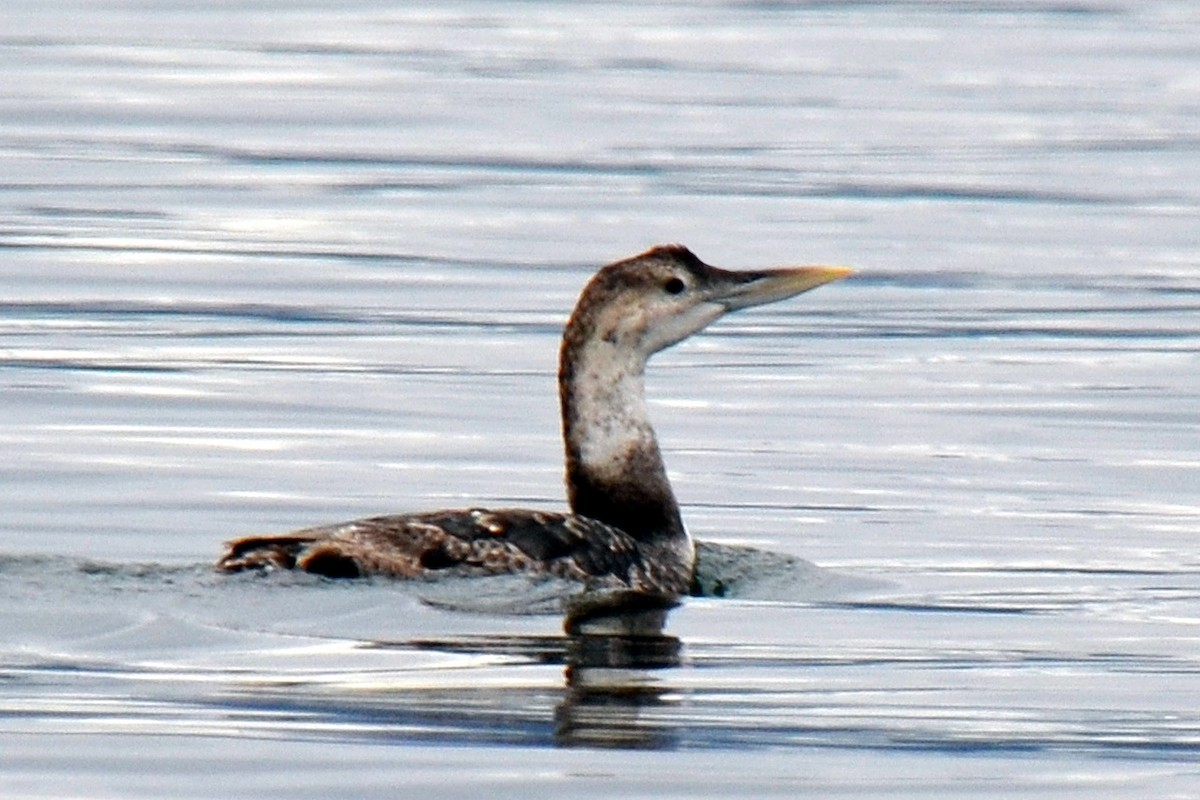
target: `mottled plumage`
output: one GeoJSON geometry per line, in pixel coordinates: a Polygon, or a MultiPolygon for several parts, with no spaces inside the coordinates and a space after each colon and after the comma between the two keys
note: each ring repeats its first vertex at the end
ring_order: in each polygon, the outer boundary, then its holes
{"type": "Polygon", "coordinates": [[[506,509],[449,510],[371,518],[275,536],[247,537],[230,542],[217,568],[227,571],[268,568],[297,569],[337,578],[383,575],[404,578],[520,572],[575,580],[592,590],[628,591],[659,597],[686,594],[692,580],[694,551],[669,482],[645,404],[642,373],[650,356],[698,331],[730,311],[786,298],[849,274],[845,268],[804,267],[734,273],[706,265],[684,247],[669,244],[602,268],[585,287],[564,331],[558,368],[570,513],[506,509]]]}
{"type": "Polygon", "coordinates": [[[692,574],[676,560],[647,562],[645,550],[628,534],[592,519],[564,513],[515,509],[469,509],[374,517],[336,525],[306,529],[282,536],[243,539],[232,543],[218,566],[229,571],[257,568],[299,569],[328,577],[345,578],[380,575],[408,578],[448,575],[488,575],[523,572],[579,581],[597,588],[631,588],[641,591],[685,591],[692,574]]]}

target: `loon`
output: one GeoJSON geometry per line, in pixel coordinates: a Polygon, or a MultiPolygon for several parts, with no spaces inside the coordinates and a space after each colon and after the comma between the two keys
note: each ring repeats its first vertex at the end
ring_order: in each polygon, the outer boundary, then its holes
{"type": "Polygon", "coordinates": [[[707,265],[682,245],[661,245],[601,268],[584,288],[563,332],[558,375],[570,513],[519,509],[460,509],[375,517],[277,535],[243,537],[229,542],[216,567],[222,571],[297,569],[333,578],[384,576],[403,578],[518,573],[567,579],[581,584],[583,593],[619,593],[671,599],[690,592],[696,553],[670,484],[646,406],[643,373],[649,357],[699,331],[731,311],[789,298],[852,273],[845,267],[810,266],[732,272],[707,265]]]}

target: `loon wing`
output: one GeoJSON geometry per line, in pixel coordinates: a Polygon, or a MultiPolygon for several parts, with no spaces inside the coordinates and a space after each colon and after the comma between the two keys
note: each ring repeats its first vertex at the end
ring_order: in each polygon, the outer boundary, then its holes
{"type": "Polygon", "coordinates": [[[283,535],[246,537],[228,542],[216,568],[228,572],[268,568],[297,569],[337,579],[379,575],[407,578],[426,577],[453,572],[461,574],[491,574],[526,572],[583,581],[636,587],[647,566],[637,542],[624,532],[591,518],[561,513],[515,509],[466,509],[369,518],[335,525],[306,529],[283,535]]]}

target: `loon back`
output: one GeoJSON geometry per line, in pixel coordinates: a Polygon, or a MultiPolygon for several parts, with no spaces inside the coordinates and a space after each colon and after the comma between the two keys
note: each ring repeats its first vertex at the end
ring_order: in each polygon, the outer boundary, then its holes
{"type": "Polygon", "coordinates": [[[516,509],[467,509],[377,517],[274,536],[252,536],[231,541],[216,567],[225,571],[272,568],[299,569],[336,578],[382,575],[403,578],[521,572],[572,579],[591,589],[626,589],[637,593],[677,596],[689,591],[694,565],[694,546],[684,527],[646,408],[643,380],[645,364],[652,355],[696,333],[730,311],[785,299],[851,273],[841,267],[802,267],[732,272],[709,266],[681,245],[666,245],[601,268],[583,290],[565,329],[560,352],[559,382],[570,514],[516,509]]]}
{"type": "Polygon", "coordinates": [[[631,589],[638,592],[681,594],[688,590],[691,580],[691,566],[676,558],[650,558],[632,537],[602,522],[571,514],[520,509],[482,509],[474,508],[368,518],[334,525],[306,529],[279,536],[254,537],[233,541],[217,566],[226,571],[269,568],[296,569],[333,578],[353,578],[378,575],[406,578],[432,577],[444,574],[483,576],[519,572],[578,581],[593,589],[631,589]]]}

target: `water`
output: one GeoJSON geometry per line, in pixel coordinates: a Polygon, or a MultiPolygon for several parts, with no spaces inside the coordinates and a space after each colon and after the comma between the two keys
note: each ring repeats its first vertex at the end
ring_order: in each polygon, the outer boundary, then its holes
{"type": "Polygon", "coordinates": [[[0,443],[0,787],[6,797],[395,796],[539,796],[1192,797],[1200,790],[1200,555],[1200,256],[1200,13],[1188,2],[757,4],[373,3],[281,4],[6,4],[0,15],[0,443]],[[214,576],[207,567],[225,538],[374,514],[469,504],[562,506],[553,370],[558,332],[581,284],[598,264],[674,239],[721,267],[804,262],[855,264],[859,275],[791,302],[735,315],[652,362],[648,390],[674,484],[696,537],[785,554],[786,570],[749,569],[726,598],[694,600],[671,612],[664,637],[649,641],[563,637],[557,617],[453,611],[410,586],[214,576]]]}

